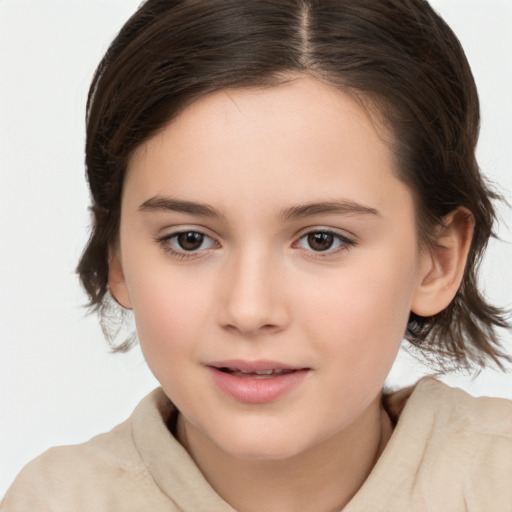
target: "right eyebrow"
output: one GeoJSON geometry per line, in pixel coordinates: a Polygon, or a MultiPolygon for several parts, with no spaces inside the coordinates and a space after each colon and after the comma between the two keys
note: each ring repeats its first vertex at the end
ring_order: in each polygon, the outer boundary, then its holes
{"type": "Polygon", "coordinates": [[[207,217],[216,218],[222,218],[223,216],[220,212],[208,204],[182,200],[170,197],[162,196],[155,196],[145,201],[139,206],[138,210],[144,212],[171,211],[185,213],[207,217]]]}

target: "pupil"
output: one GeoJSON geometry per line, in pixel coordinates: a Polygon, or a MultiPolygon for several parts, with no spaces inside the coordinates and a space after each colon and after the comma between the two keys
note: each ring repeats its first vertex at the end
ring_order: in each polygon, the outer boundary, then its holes
{"type": "Polygon", "coordinates": [[[308,235],[308,243],[311,248],[316,251],[323,251],[327,250],[332,247],[334,240],[333,235],[328,233],[314,233],[308,235]]]}
{"type": "Polygon", "coordinates": [[[194,232],[185,232],[187,233],[182,233],[178,235],[178,242],[181,248],[185,250],[190,251],[196,250],[200,248],[202,244],[204,239],[204,235],[194,232]]]}

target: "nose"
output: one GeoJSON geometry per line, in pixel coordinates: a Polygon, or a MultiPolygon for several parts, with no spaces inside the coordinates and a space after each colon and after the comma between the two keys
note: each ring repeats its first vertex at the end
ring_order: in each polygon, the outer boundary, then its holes
{"type": "Polygon", "coordinates": [[[289,324],[289,313],[285,299],[285,287],[283,281],[283,274],[279,266],[269,258],[248,251],[244,254],[233,258],[228,262],[222,276],[221,297],[219,308],[219,320],[222,327],[246,336],[254,336],[264,333],[280,332],[289,324]]]}

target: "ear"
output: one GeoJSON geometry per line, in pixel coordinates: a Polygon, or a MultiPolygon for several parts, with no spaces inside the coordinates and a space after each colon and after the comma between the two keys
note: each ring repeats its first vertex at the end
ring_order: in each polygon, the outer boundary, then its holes
{"type": "Polygon", "coordinates": [[[431,248],[425,251],[421,265],[420,282],[414,296],[411,311],[416,314],[425,317],[433,316],[446,308],[453,299],[462,281],[474,231],[474,220],[470,211],[463,207],[459,207],[444,218],[431,248]]]}
{"type": "Polygon", "coordinates": [[[108,284],[111,295],[118,304],[126,309],[132,309],[132,306],[121,262],[120,251],[118,248],[112,248],[109,252],[109,267],[108,284]]]}

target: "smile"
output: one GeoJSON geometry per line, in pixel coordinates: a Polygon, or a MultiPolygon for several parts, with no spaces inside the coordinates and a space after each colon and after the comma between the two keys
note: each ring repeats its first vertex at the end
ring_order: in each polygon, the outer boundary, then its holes
{"type": "Polygon", "coordinates": [[[277,376],[287,374],[297,370],[283,369],[257,370],[255,371],[242,370],[234,368],[220,368],[220,372],[221,371],[240,378],[247,378],[264,379],[273,378],[277,376]]]}
{"type": "Polygon", "coordinates": [[[259,362],[232,361],[228,362],[213,363],[207,366],[215,385],[222,393],[239,402],[257,404],[269,403],[277,400],[290,393],[303,382],[312,369],[308,368],[296,368],[274,362],[259,362]]]}

